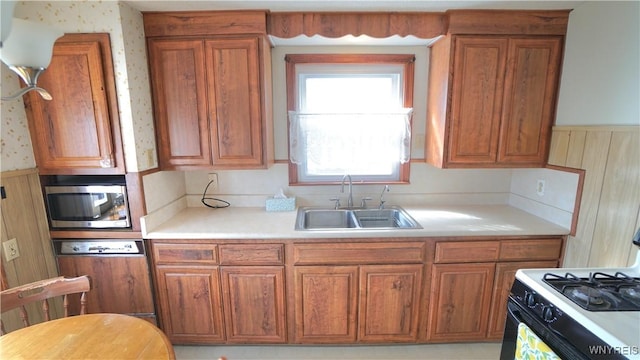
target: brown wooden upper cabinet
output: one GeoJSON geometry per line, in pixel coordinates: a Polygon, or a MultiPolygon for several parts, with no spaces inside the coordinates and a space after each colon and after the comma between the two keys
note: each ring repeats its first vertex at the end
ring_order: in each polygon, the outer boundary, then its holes
{"type": "Polygon", "coordinates": [[[426,158],[428,163],[441,168],[500,167],[542,167],[546,164],[550,139],[550,131],[554,121],[563,46],[563,36],[448,35],[434,44],[431,49],[430,72],[428,101],[426,158]]]}
{"type": "Polygon", "coordinates": [[[273,160],[273,151],[271,109],[271,71],[270,45],[266,37],[266,14],[258,12],[196,12],[192,13],[144,13],[145,31],[147,39],[160,168],[167,169],[226,168],[230,169],[255,168],[266,168],[273,160]]]}
{"type": "Polygon", "coordinates": [[[48,101],[44,100],[34,91],[24,98],[36,163],[41,174],[123,174],[125,170],[121,139],[109,34],[102,33],[90,34],[66,34],[55,43],[51,64],[38,80],[38,84],[50,92],[54,100],[48,101]]]}

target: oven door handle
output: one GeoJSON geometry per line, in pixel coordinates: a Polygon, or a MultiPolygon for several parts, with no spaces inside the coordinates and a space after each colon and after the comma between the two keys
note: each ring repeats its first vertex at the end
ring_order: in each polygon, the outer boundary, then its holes
{"type": "Polygon", "coordinates": [[[507,307],[507,308],[509,315],[519,323],[521,322],[525,322],[526,323],[521,315],[521,312],[518,310],[514,309],[510,306],[507,307]]]}
{"type": "MultiPolygon", "coordinates": [[[[531,326],[530,322],[537,321],[533,318],[529,321],[522,316],[520,310],[516,309],[512,309],[514,308],[508,306],[507,308],[509,315],[519,323],[524,323],[528,325],[529,326],[531,326]]],[[[546,326],[546,328],[552,332],[555,336],[557,336],[565,341],[567,341],[565,337],[559,332],[552,327],[550,326],[546,326]]],[[[540,325],[543,325],[543,323],[539,322],[540,325]]]]}

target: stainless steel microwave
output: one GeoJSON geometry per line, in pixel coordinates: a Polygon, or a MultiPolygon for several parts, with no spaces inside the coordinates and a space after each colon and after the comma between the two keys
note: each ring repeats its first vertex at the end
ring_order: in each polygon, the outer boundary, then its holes
{"type": "Polygon", "coordinates": [[[58,184],[45,186],[45,198],[48,216],[51,228],[56,229],[72,228],[77,229],[106,229],[110,228],[119,229],[131,227],[131,222],[125,185],[116,185],[112,184],[106,185],[95,184],[85,185],[64,185],[58,184]]]}

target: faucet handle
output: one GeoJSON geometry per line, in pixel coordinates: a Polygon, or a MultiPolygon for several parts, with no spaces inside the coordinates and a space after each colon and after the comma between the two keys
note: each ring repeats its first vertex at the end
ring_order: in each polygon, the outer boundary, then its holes
{"type": "Polygon", "coordinates": [[[333,197],[328,200],[332,201],[335,201],[335,209],[338,209],[340,206],[340,201],[339,197],[333,197]]]}
{"type": "Polygon", "coordinates": [[[367,200],[372,200],[372,198],[370,197],[363,197],[361,200],[361,206],[362,208],[366,208],[367,204],[366,203],[367,200]]]}
{"type": "Polygon", "coordinates": [[[386,201],[382,199],[380,200],[379,209],[384,209],[384,205],[386,201]]]}

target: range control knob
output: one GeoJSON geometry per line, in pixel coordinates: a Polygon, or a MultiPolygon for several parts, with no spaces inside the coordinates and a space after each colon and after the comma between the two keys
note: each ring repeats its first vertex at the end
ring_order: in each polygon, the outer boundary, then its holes
{"type": "Polygon", "coordinates": [[[544,306],[542,309],[542,317],[544,321],[549,322],[553,321],[555,317],[553,309],[553,307],[549,306],[544,306]]]}
{"type": "Polygon", "coordinates": [[[532,308],[535,307],[536,304],[535,293],[529,293],[527,292],[524,297],[525,303],[528,307],[532,308]]]}

